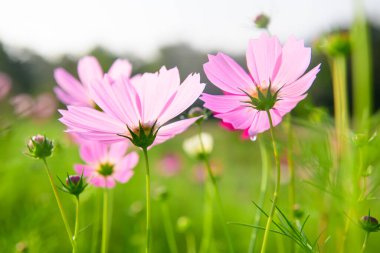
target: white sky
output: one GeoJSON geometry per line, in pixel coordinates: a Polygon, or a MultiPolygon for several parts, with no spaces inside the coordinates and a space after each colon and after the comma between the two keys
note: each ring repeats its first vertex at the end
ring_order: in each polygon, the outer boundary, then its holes
{"type": "MultiPolygon", "coordinates": [[[[218,49],[230,52],[244,52],[248,39],[257,35],[258,31],[253,29],[252,22],[253,17],[262,12],[269,14],[272,20],[270,28],[272,33],[278,35],[283,41],[290,35],[294,35],[300,38],[310,39],[320,32],[352,21],[354,9],[353,4],[354,0],[176,0],[42,0],[0,0],[0,40],[11,46],[30,48],[48,57],[55,57],[63,53],[76,54],[83,54],[88,50],[97,45],[102,45],[116,53],[131,52],[141,57],[150,57],[155,54],[160,46],[180,42],[186,42],[195,47],[206,50],[213,49],[218,49]]],[[[380,11],[380,0],[366,0],[365,5],[370,17],[379,21],[380,11]]]]}

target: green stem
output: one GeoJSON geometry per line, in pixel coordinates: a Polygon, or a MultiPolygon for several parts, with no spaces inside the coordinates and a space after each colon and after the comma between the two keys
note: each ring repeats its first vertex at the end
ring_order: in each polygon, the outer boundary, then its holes
{"type": "Polygon", "coordinates": [[[270,125],[270,130],[274,155],[277,173],[275,188],[272,205],[267,222],[264,235],[262,244],[261,253],[262,253],[266,252],[266,248],[271,225],[274,215],[278,197],[280,185],[281,173],[280,161],[274,135],[274,129],[270,111],[268,110],[267,112],[268,118],[270,125]]]}
{"type": "MultiPolygon", "coordinates": [[[[288,137],[287,154],[287,158],[289,174],[290,179],[289,188],[289,200],[291,213],[292,221],[295,225],[297,223],[297,219],[295,215],[296,201],[295,179],[295,171],[293,155],[293,132],[291,122],[291,116],[290,113],[287,117],[287,127],[288,137]]],[[[295,252],[296,250],[296,245],[294,241],[292,241],[291,244],[291,252],[295,252]]]]}
{"type": "Polygon", "coordinates": [[[46,159],[42,159],[45,166],[46,171],[52,188],[54,194],[56,199],[57,204],[59,208],[61,215],[63,221],[69,238],[71,245],[72,243],[73,252],[77,252],[77,247],[75,242],[73,239],[73,235],[72,233],[68,222],[60,199],[58,193],[56,186],[54,183],[49,167],[46,161],[46,159]]]}
{"type": "MultiPolygon", "coordinates": [[[[234,252],[234,250],[231,237],[227,228],[226,221],[223,210],[223,206],[215,177],[213,174],[211,167],[210,162],[207,155],[205,155],[204,160],[207,169],[208,175],[211,181],[216,199],[217,204],[220,217],[222,224],[223,230],[225,234],[227,241],[229,249],[229,252],[232,253],[234,252]]],[[[200,124],[199,126],[199,134],[200,142],[203,154],[206,154],[205,150],[206,150],[201,137],[202,129],[200,124]]]]}
{"type": "MultiPolygon", "coordinates": [[[[269,168],[268,160],[268,156],[267,151],[263,143],[260,140],[259,144],[260,144],[261,157],[262,165],[262,171],[260,189],[260,194],[258,203],[258,206],[263,206],[267,190],[268,176],[268,171],[269,173],[268,166],[269,168]]],[[[249,246],[248,253],[253,253],[256,243],[257,239],[258,229],[253,229],[252,232],[249,246]]],[[[255,226],[259,226],[261,216],[262,212],[259,210],[257,210],[254,220],[254,222],[255,226]]]]}
{"type": "Polygon", "coordinates": [[[172,222],[171,222],[169,210],[166,200],[162,200],[161,202],[161,206],[163,218],[164,226],[169,247],[171,253],[177,253],[178,251],[174,233],[173,228],[172,222]]]}
{"type": "MultiPolygon", "coordinates": [[[[75,243],[76,245],[77,243],[78,234],[79,228],[79,207],[80,205],[79,196],[75,196],[76,202],[76,213],[75,226],[73,239],[75,243]]],[[[73,249],[73,253],[75,252],[73,249]]]]}
{"type": "Polygon", "coordinates": [[[150,251],[150,246],[151,228],[151,213],[150,188],[150,177],[149,162],[147,148],[143,148],[144,158],[145,156],[146,170],[146,253],[149,253],[150,251]]]}
{"type": "Polygon", "coordinates": [[[196,253],[196,248],[194,235],[192,233],[188,232],[187,231],[186,236],[187,252],[190,253],[196,253]]]}
{"type": "Polygon", "coordinates": [[[366,232],[364,240],[361,251],[361,253],[364,253],[366,248],[370,232],[366,232]]]}
{"type": "Polygon", "coordinates": [[[96,195],[97,193],[96,200],[96,211],[94,212],[95,216],[94,220],[94,226],[92,236],[91,253],[96,253],[98,252],[99,238],[100,238],[99,233],[100,226],[101,212],[101,189],[96,189],[96,195]]]}
{"type": "Polygon", "coordinates": [[[205,184],[205,199],[203,215],[204,214],[203,220],[204,218],[203,225],[203,232],[202,239],[199,252],[201,253],[205,253],[209,252],[209,248],[211,243],[212,234],[213,212],[212,203],[213,195],[213,191],[212,184],[209,178],[207,178],[205,184]]]}
{"type": "Polygon", "coordinates": [[[102,238],[101,253],[105,253],[107,252],[108,242],[107,244],[108,230],[108,190],[106,187],[103,191],[103,212],[102,231],[102,238]]]}

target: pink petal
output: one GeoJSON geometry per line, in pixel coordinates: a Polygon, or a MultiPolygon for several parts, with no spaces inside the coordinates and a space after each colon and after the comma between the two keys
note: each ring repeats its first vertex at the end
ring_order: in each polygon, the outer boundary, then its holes
{"type": "Polygon", "coordinates": [[[75,79],[72,75],[62,68],[57,68],[54,72],[54,76],[56,81],[61,89],[61,91],[67,93],[77,105],[82,104],[80,105],[85,105],[89,104],[89,100],[87,96],[86,91],[79,81],[75,79]]]}
{"type": "Polygon", "coordinates": [[[314,68],[300,78],[296,81],[287,85],[284,85],[282,89],[281,89],[279,93],[279,97],[293,97],[300,96],[307,92],[313,83],[315,79],[317,74],[320,70],[320,64],[314,68]]]}
{"type": "Polygon", "coordinates": [[[116,80],[120,78],[129,78],[131,75],[132,71],[132,67],[131,63],[127,60],[117,59],[112,65],[109,70],[108,73],[109,76],[114,80],[116,80]]]}
{"type": "Polygon", "coordinates": [[[116,184],[114,179],[110,176],[109,176],[105,178],[105,177],[101,175],[97,175],[89,179],[89,183],[97,187],[107,188],[111,188],[115,187],[116,184]]]}
{"type": "Polygon", "coordinates": [[[107,154],[107,146],[104,144],[99,142],[93,141],[85,141],[81,140],[80,153],[81,158],[86,162],[89,163],[96,163],[101,161],[105,159],[107,154]]]}
{"type": "Polygon", "coordinates": [[[86,56],[82,58],[81,58],[78,63],[78,74],[80,79],[84,86],[88,88],[94,80],[101,80],[103,77],[103,72],[101,67],[99,63],[95,57],[91,56],[86,56]]]}
{"type": "Polygon", "coordinates": [[[158,133],[153,145],[156,145],[162,143],[175,136],[183,132],[189,127],[197,120],[201,117],[195,117],[193,118],[178,121],[165,125],[159,129],[158,133]]]}
{"type": "Polygon", "coordinates": [[[248,68],[253,78],[257,85],[269,85],[269,82],[273,80],[273,75],[277,72],[281,58],[281,45],[276,36],[270,37],[264,32],[260,37],[261,38],[250,40],[246,53],[247,61],[248,68]]]}
{"type": "Polygon", "coordinates": [[[128,105],[128,98],[126,95],[127,93],[125,89],[127,88],[122,80],[117,80],[112,86],[109,82],[108,78],[104,78],[103,80],[99,81],[94,81],[89,89],[91,97],[98,106],[107,114],[117,119],[121,122],[128,125],[132,125],[135,120],[135,116],[131,113],[131,107],[127,107],[128,105]]]}
{"type": "Polygon", "coordinates": [[[282,116],[286,114],[295,108],[297,104],[305,98],[306,98],[307,94],[304,94],[304,95],[296,97],[287,97],[277,101],[274,107],[280,114],[282,116]]]}
{"type": "Polygon", "coordinates": [[[277,73],[274,78],[273,83],[276,87],[280,87],[284,85],[284,84],[288,84],[293,82],[299,78],[306,70],[310,63],[311,55],[311,49],[307,47],[304,47],[304,44],[302,40],[296,40],[295,38],[291,37],[286,43],[283,48],[282,51],[281,65],[277,73]]]}
{"type": "Polygon", "coordinates": [[[209,55],[209,61],[204,66],[204,70],[209,80],[215,85],[222,90],[232,94],[243,94],[241,90],[245,90],[246,91],[252,89],[253,85],[253,81],[245,71],[232,59],[228,56],[219,52],[216,56],[209,55]]]}
{"type": "Polygon", "coordinates": [[[127,151],[129,144],[129,140],[125,139],[125,141],[118,142],[113,144],[109,146],[109,149],[108,156],[110,160],[116,163],[117,162],[121,160],[127,151]]]}
{"type": "Polygon", "coordinates": [[[222,119],[224,123],[225,122],[230,123],[233,127],[235,129],[239,129],[243,130],[249,127],[251,124],[257,112],[258,111],[250,107],[242,107],[242,106],[234,110],[229,112],[217,114],[214,117],[222,119]]]}
{"type": "Polygon", "coordinates": [[[141,78],[134,80],[134,86],[136,89],[139,101],[140,101],[141,113],[143,123],[150,124],[157,120],[160,114],[164,110],[166,105],[169,101],[173,100],[173,96],[177,90],[180,85],[179,73],[177,68],[175,68],[168,70],[163,66],[158,73],[145,73],[141,78]]]}
{"type": "Polygon", "coordinates": [[[80,164],[75,164],[74,167],[75,172],[79,175],[82,175],[82,172],[84,177],[90,177],[93,173],[95,170],[96,169],[92,167],[92,166],[80,164]]]}
{"type": "MultiPolygon", "coordinates": [[[[255,136],[260,133],[267,131],[270,127],[268,116],[266,111],[258,111],[254,118],[254,119],[251,125],[248,130],[249,136],[255,136]]],[[[273,126],[277,126],[281,121],[282,117],[279,112],[275,109],[270,110],[273,126]]]]}
{"type": "Polygon", "coordinates": [[[126,182],[133,176],[134,172],[133,173],[133,168],[137,165],[139,158],[138,154],[136,152],[132,152],[125,157],[117,164],[116,163],[115,170],[113,176],[116,180],[122,183],[126,182]]]}
{"type": "Polygon", "coordinates": [[[109,140],[110,138],[119,139],[124,139],[116,135],[125,133],[126,129],[123,123],[102,112],[96,110],[91,108],[69,106],[67,110],[59,110],[63,117],[58,119],[68,127],[70,131],[78,134],[87,139],[98,140],[109,140]]]}
{"type": "Polygon", "coordinates": [[[184,111],[194,103],[199,97],[205,88],[205,84],[200,83],[200,77],[199,74],[189,75],[179,87],[173,99],[165,102],[168,104],[163,109],[161,114],[158,119],[158,124],[162,125],[171,119],[177,116],[184,111]]]}
{"type": "Polygon", "coordinates": [[[241,101],[246,101],[250,99],[246,97],[248,96],[234,95],[212,95],[204,93],[203,93],[200,99],[205,102],[204,106],[212,111],[219,113],[225,113],[236,109],[244,105],[245,104],[241,101]]]}

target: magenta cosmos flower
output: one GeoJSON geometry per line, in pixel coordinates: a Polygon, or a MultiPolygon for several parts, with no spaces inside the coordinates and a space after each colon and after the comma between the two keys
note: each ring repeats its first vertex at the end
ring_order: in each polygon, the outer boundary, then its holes
{"type": "MultiPolygon", "coordinates": [[[[91,107],[95,107],[94,103],[90,97],[89,92],[89,88],[92,82],[98,80],[102,80],[104,76],[102,68],[96,58],[91,56],[87,56],[80,59],[78,63],[78,70],[79,80],[78,80],[62,68],[57,68],[53,74],[58,85],[54,90],[59,100],[66,105],[71,105],[91,107]]],[[[126,60],[118,59],[113,63],[108,72],[108,76],[113,80],[120,78],[120,77],[129,78],[132,71],[132,65],[126,60]]]]}
{"type": "Polygon", "coordinates": [[[86,163],[85,165],[79,164],[74,165],[75,170],[80,176],[83,172],[83,176],[86,177],[88,182],[96,187],[111,188],[115,186],[116,182],[125,183],[133,176],[133,169],[138,162],[139,158],[136,152],[131,152],[126,154],[128,147],[128,142],[124,142],[108,145],[97,142],[93,142],[81,141],[80,152],[80,156],[86,163]]]}
{"type": "Polygon", "coordinates": [[[269,110],[274,126],[281,122],[283,116],[289,112],[302,100],[307,96],[306,92],[312,84],[319,70],[320,64],[305,74],[304,74],[310,63],[311,49],[304,46],[303,41],[290,38],[282,48],[277,38],[263,33],[260,38],[250,40],[246,54],[249,73],[244,70],[233,60],[225,54],[209,55],[209,60],[204,66],[205,73],[210,81],[224,92],[224,95],[218,95],[202,94],[201,99],[205,102],[204,106],[214,112],[216,117],[227,123],[231,124],[235,129],[248,130],[249,135],[253,138],[259,133],[266,131],[270,126],[267,112],[269,110]]]}
{"type": "Polygon", "coordinates": [[[161,143],[185,130],[199,118],[193,118],[181,120],[171,123],[167,123],[177,116],[193,104],[203,91],[205,84],[201,83],[199,74],[189,75],[184,82],[180,85],[179,69],[175,68],[168,70],[164,67],[157,73],[147,73],[136,79],[132,82],[125,78],[117,80],[110,86],[107,75],[102,81],[95,82],[90,87],[90,97],[102,111],[96,110],[92,108],[73,106],[68,106],[68,110],[59,110],[63,117],[59,120],[68,127],[68,132],[73,132],[78,134],[87,139],[106,142],[113,142],[122,141],[126,138],[130,139],[132,143],[139,147],[144,148],[161,143]]]}

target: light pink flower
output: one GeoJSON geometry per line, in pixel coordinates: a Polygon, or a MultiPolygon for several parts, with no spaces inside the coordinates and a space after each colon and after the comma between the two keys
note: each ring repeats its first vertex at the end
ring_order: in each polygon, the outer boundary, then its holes
{"type": "Polygon", "coordinates": [[[302,100],[306,97],[306,93],[312,84],[319,70],[320,64],[305,74],[304,73],[310,64],[311,52],[311,48],[305,47],[302,40],[297,40],[291,36],[282,48],[276,36],[269,36],[264,33],[257,39],[253,39],[249,43],[246,55],[249,74],[244,70],[233,60],[225,54],[219,53],[215,56],[209,54],[209,60],[204,66],[205,73],[210,81],[225,92],[225,95],[217,95],[203,94],[201,98],[205,103],[205,107],[215,112],[215,117],[222,119],[224,122],[232,124],[233,128],[243,130],[247,129],[251,139],[259,133],[266,131],[270,126],[266,110],[258,110],[251,102],[251,98],[257,99],[259,91],[265,94],[270,93],[277,98],[273,106],[269,109],[274,126],[280,123],[284,115],[289,112],[302,100]]]}
{"type": "Polygon", "coordinates": [[[26,94],[18,94],[10,99],[10,103],[12,106],[16,115],[23,118],[33,115],[34,101],[34,100],[30,95],[26,94]]]}
{"type": "MultiPolygon", "coordinates": [[[[79,80],[78,80],[62,68],[57,68],[53,74],[58,85],[54,90],[59,100],[67,105],[94,107],[95,105],[89,94],[89,87],[91,86],[92,82],[102,80],[104,76],[102,68],[96,58],[92,56],[87,56],[80,59],[78,63],[78,70],[79,80]]],[[[132,65],[126,60],[118,59],[113,63],[108,72],[108,75],[111,80],[115,80],[119,78],[129,78],[132,71],[132,65]]]]}
{"type": "Polygon", "coordinates": [[[39,95],[38,95],[35,100],[33,110],[33,116],[39,119],[46,119],[50,117],[55,113],[56,113],[57,105],[57,101],[55,97],[55,96],[50,93],[43,93],[39,95]]]}
{"type": "Polygon", "coordinates": [[[11,88],[11,80],[7,74],[3,73],[0,72],[0,100],[2,100],[9,92],[11,88]]]}
{"type": "Polygon", "coordinates": [[[160,170],[164,176],[170,177],[176,175],[181,169],[181,159],[179,155],[175,153],[167,153],[169,154],[165,154],[159,162],[159,166],[160,170]]]}
{"type": "Polygon", "coordinates": [[[83,137],[89,139],[106,142],[112,142],[125,141],[125,137],[132,138],[131,132],[138,135],[142,132],[147,134],[152,132],[156,134],[153,145],[161,143],[184,131],[199,118],[193,118],[181,120],[171,123],[167,123],[177,116],[193,104],[202,92],[206,84],[200,83],[200,78],[199,74],[189,75],[184,82],[180,85],[179,69],[175,68],[168,70],[164,67],[157,73],[146,73],[132,82],[126,79],[120,79],[116,81],[111,85],[108,84],[109,80],[107,77],[101,82],[94,83],[90,88],[91,99],[102,109],[102,112],[95,109],[75,106],[69,106],[67,110],[59,110],[63,117],[59,120],[68,126],[68,131],[77,133],[83,137]],[[139,131],[140,126],[145,130],[139,131]]]}
{"type": "Polygon", "coordinates": [[[74,168],[78,175],[82,174],[86,177],[88,182],[96,187],[111,188],[115,186],[116,182],[125,183],[133,176],[133,169],[138,162],[139,158],[136,152],[132,152],[126,155],[126,153],[128,146],[128,142],[124,142],[108,145],[96,142],[81,141],[80,154],[81,158],[87,163],[83,165],[79,164],[74,165],[74,168]]]}

